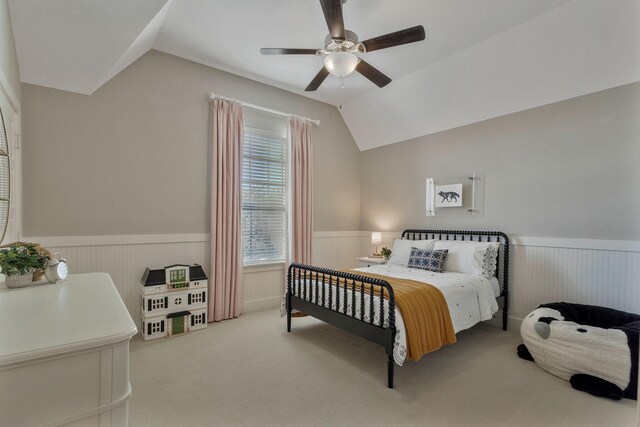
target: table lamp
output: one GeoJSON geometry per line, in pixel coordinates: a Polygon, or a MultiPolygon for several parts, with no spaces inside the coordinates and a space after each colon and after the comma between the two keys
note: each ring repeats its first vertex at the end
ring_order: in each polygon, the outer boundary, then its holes
{"type": "Polygon", "coordinates": [[[382,240],[382,233],[380,232],[372,232],[371,237],[371,244],[376,246],[375,253],[370,256],[375,257],[382,257],[382,256],[378,251],[378,247],[377,245],[381,244],[382,240]]]}

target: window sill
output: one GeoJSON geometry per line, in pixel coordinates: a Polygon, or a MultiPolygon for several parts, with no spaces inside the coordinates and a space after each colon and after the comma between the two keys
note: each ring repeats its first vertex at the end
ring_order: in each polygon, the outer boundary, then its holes
{"type": "Polygon", "coordinates": [[[285,261],[278,261],[274,262],[269,262],[249,264],[244,264],[243,269],[244,273],[256,273],[270,271],[280,271],[284,270],[285,265],[285,261]]]}

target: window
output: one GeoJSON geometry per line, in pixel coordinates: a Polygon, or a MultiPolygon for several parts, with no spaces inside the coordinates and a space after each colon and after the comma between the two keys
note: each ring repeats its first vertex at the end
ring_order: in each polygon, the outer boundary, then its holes
{"type": "Polygon", "coordinates": [[[186,272],[185,268],[180,270],[171,270],[170,273],[170,281],[171,283],[180,282],[184,282],[186,279],[186,272]]]}
{"type": "Polygon", "coordinates": [[[150,335],[162,332],[164,332],[164,321],[161,321],[157,322],[151,322],[147,324],[147,335],[150,335]]]}
{"type": "Polygon", "coordinates": [[[205,313],[201,313],[199,314],[195,314],[191,316],[191,326],[202,324],[206,323],[205,322],[205,313]]]}
{"type": "Polygon", "coordinates": [[[249,264],[284,261],[285,256],[286,220],[286,139],[271,132],[249,128],[244,129],[244,142],[242,188],[242,235],[244,264],[249,264]]]}
{"type": "Polygon", "coordinates": [[[165,306],[165,299],[163,298],[159,298],[161,299],[154,299],[152,300],[151,309],[152,310],[163,308],[167,308],[165,306]]]}

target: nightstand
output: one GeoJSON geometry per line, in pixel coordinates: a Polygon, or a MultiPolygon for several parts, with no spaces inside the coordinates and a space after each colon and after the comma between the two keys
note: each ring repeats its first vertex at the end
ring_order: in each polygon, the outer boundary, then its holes
{"type": "Polygon", "coordinates": [[[378,258],[362,257],[357,259],[359,263],[359,268],[366,267],[370,267],[373,265],[381,265],[386,263],[388,261],[384,258],[378,258]]]}

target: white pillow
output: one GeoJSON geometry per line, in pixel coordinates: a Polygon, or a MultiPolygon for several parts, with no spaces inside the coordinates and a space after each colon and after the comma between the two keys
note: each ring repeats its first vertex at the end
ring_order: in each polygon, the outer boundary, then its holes
{"type": "Polygon", "coordinates": [[[436,241],[435,239],[424,240],[395,239],[393,244],[391,257],[386,264],[391,264],[400,265],[406,267],[408,264],[410,256],[411,248],[415,247],[419,249],[432,250],[436,241]]]}
{"type": "Polygon", "coordinates": [[[499,245],[497,242],[486,242],[454,241],[437,241],[434,246],[434,250],[439,250],[448,249],[449,251],[445,261],[444,270],[454,272],[483,276],[488,278],[492,277],[496,267],[496,261],[499,245]]]}

